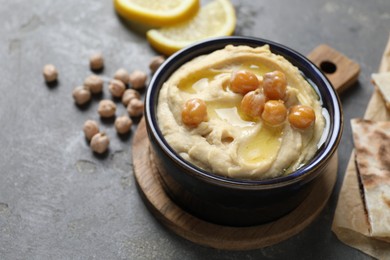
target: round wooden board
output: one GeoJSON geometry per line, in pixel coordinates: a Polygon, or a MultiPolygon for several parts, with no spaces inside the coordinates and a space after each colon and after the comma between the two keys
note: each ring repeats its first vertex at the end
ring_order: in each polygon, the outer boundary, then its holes
{"type": "Polygon", "coordinates": [[[141,195],[145,203],[154,216],[173,232],[184,238],[201,245],[219,249],[232,250],[246,250],[262,248],[268,246],[273,245],[287,239],[303,230],[306,227],[318,216],[326,204],[332,192],[337,176],[337,153],[332,159],[329,166],[316,183],[313,189],[304,202],[293,211],[287,215],[273,222],[261,225],[249,227],[231,227],[218,225],[204,221],[191,215],[179,207],[167,196],[160,183],[159,179],[158,171],[154,165],[149,152],[149,141],[147,135],[144,119],[142,119],[135,134],[133,142],[133,161],[135,178],[141,195]]]}

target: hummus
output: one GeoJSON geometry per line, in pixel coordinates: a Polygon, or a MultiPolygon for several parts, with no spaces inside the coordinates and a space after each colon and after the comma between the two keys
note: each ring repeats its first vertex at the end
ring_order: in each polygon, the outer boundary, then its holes
{"type": "Polygon", "coordinates": [[[203,169],[218,175],[234,178],[245,179],[267,179],[285,175],[294,171],[309,161],[317,151],[325,125],[321,101],[311,85],[305,80],[300,71],[283,57],[272,53],[267,45],[255,48],[244,46],[233,46],[229,45],[208,55],[200,56],[186,63],[173,73],[160,90],[157,109],[158,123],[164,137],[169,144],[182,158],[203,169]],[[309,129],[301,130],[293,128],[287,121],[278,127],[271,127],[260,120],[249,120],[240,113],[240,103],[244,95],[232,92],[228,87],[232,72],[243,69],[253,72],[261,80],[265,73],[276,70],[282,71],[285,75],[287,80],[286,98],[285,103],[287,108],[293,105],[304,105],[309,106],[315,111],[315,122],[309,129]],[[185,102],[192,98],[198,98],[204,100],[207,106],[208,120],[194,127],[189,127],[183,124],[181,114],[185,102]]]}

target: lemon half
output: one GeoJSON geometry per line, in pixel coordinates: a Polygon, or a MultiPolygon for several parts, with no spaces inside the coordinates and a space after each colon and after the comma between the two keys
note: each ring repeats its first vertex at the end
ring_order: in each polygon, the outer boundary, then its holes
{"type": "Polygon", "coordinates": [[[176,24],[189,19],[199,10],[199,0],[114,0],[114,6],[117,12],[123,17],[136,22],[153,26],[163,26],[176,24]]]}
{"type": "Polygon", "coordinates": [[[163,54],[170,55],[178,50],[195,42],[201,40],[211,37],[225,36],[232,35],[235,29],[236,21],[235,9],[229,0],[214,0],[201,8],[196,15],[188,20],[172,26],[163,27],[159,29],[152,29],[147,32],[147,38],[152,47],[163,54]]]}

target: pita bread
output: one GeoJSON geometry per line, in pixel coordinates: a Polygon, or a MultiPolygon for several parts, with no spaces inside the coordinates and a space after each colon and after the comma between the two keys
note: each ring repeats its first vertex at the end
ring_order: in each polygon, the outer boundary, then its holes
{"type": "Polygon", "coordinates": [[[373,73],[371,77],[375,86],[377,87],[386,103],[387,108],[390,109],[390,72],[384,72],[382,73],[373,73]]]}
{"type": "Polygon", "coordinates": [[[354,142],[355,146],[356,162],[359,177],[363,192],[365,205],[370,226],[370,235],[376,237],[383,238],[390,237],[390,122],[377,122],[361,119],[353,119],[351,122],[354,142]]]}

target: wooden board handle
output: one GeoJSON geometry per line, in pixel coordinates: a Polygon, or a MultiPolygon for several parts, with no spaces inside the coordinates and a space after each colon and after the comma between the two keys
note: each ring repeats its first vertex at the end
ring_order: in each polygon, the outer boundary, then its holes
{"type": "Polygon", "coordinates": [[[330,47],[324,44],[317,46],[312,52],[310,52],[307,56],[327,77],[334,87],[339,94],[343,92],[346,89],[352,86],[357,80],[360,72],[360,68],[359,64],[342,54],[330,47]]]}

